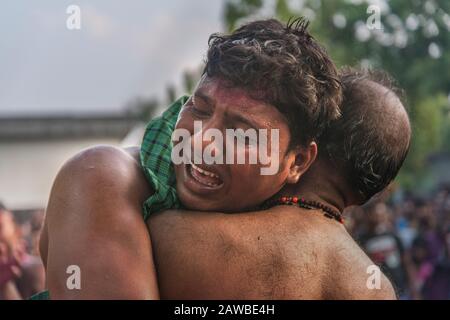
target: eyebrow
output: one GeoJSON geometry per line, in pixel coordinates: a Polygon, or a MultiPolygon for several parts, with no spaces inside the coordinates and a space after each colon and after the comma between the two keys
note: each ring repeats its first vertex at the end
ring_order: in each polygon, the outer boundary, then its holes
{"type": "Polygon", "coordinates": [[[194,92],[193,97],[195,98],[199,98],[203,100],[208,104],[212,106],[213,108],[215,107],[215,103],[214,99],[209,96],[205,93],[200,90],[198,90],[194,92]]]}
{"type": "MultiPolygon", "coordinates": [[[[208,104],[214,109],[215,107],[215,100],[211,97],[209,96],[200,89],[193,93],[193,97],[195,98],[199,98],[203,100],[208,104]]],[[[246,118],[239,113],[234,112],[230,114],[230,117],[235,120],[242,122],[255,129],[259,127],[252,121],[246,118]]]]}

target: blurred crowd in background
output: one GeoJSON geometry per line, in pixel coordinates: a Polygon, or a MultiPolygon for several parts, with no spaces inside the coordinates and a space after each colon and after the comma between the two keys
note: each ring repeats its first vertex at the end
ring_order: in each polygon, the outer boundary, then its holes
{"type": "Polygon", "coordinates": [[[44,210],[39,210],[13,213],[0,203],[0,300],[11,300],[26,299],[45,288],[45,272],[39,252],[39,239],[44,219],[44,210]]]}
{"type": "MultiPolygon", "coordinates": [[[[450,299],[450,185],[442,185],[429,197],[420,197],[412,194],[396,192],[386,200],[374,200],[362,207],[354,207],[346,212],[346,227],[367,254],[391,280],[398,293],[399,299],[450,299]]],[[[39,254],[39,237],[43,224],[44,210],[13,213],[0,204],[0,299],[25,299],[45,288],[45,273],[39,254]]]]}
{"type": "Polygon", "coordinates": [[[372,200],[362,207],[352,207],[346,214],[346,224],[348,230],[366,253],[392,281],[400,299],[450,299],[450,185],[441,185],[437,190],[427,197],[398,192],[394,193],[388,201],[372,200]]]}

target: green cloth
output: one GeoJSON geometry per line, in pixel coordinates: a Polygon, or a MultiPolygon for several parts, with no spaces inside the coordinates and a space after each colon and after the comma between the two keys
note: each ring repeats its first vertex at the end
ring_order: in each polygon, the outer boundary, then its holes
{"type": "MultiPolygon", "coordinates": [[[[181,107],[185,104],[189,97],[183,96],[174,102],[161,116],[154,119],[148,123],[144,136],[140,150],[140,160],[142,168],[149,183],[154,190],[154,194],[147,199],[143,204],[143,216],[145,221],[151,213],[173,208],[178,208],[181,206],[176,193],[176,184],[175,175],[171,159],[172,144],[171,139],[172,133],[175,127],[181,107]]],[[[29,300],[50,300],[50,296],[49,291],[43,291],[32,296],[29,300]]]]}
{"type": "Polygon", "coordinates": [[[49,291],[44,291],[39,293],[38,293],[30,297],[29,300],[50,300],[50,298],[49,291]]]}
{"type": "Polygon", "coordinates": [[[172,144],[171,138],[181,109],[188,99],[188,96],[183,96],[174,102],[161,116],[150,121],[146,129],[140,150],[140,157],[141,165],[148,182],[154,191],[154,194],[147,199],[143,204],[143,214],[144,220],[147,220],[150,214],[173,208],[180,208],[181,205],[176,193],[176,180],[173,165],[171,160],[172,144]]]}

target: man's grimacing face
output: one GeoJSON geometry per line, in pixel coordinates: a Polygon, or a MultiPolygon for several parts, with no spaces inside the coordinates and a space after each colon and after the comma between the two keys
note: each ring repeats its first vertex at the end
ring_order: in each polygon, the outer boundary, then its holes
{"type": "Polygon", "coordinates": [[[270,175],[261,175],[261,168],[270,166],[270,164],[263,165],[258,159],[257,164],[249,164],[249,160],[242,164],[237,164],[237,153],[244,152],[246,160],[250,159],[248,155],[257,151],[261,141],[247,141],[242,148],[237,148],[235,139],[232,143],[235,151],[233,164],[205,164],[205,162],[193,166],[194,161],[192,157],[184,163],[174,165],[177,182],[177,193],[183,204],[190,209],[209,211],[235,212],[253,208],[268,199],[280,190],[285,183],[295,183],[291,167],[295,162],[296,154],[288,149],[290,138],[290,132],[284,116],[272,105],[253,99],[242,89],[227,87],[223,80],[204,76],[199,83],[194,93],[182,108],[175,129],[186,129],[190,135],[189,145],[194,155],[194,140],[201,141],[197,147],[202,153],[207,147],[215,153],[218,147],[225,158],[229,146],[225,138],[221,145],[214,139],[205,139],[203,135],[208,129],[218,129],[226,138],[226,129],[257,129],[267,129],[267,154],[270,162],[274,161],[272,152],[271,129],[278,129],[279,134],[277,159],[279,163],[277,172],[270,175]],[[194,132],[194,121],[201,121],[202,131],[194,132]]]}

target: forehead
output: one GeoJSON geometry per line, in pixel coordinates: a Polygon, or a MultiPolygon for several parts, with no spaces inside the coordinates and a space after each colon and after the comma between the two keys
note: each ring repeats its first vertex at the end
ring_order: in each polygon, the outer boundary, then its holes
{"type": "Polygon", "coordinates": [[[263,101],[252,98],[249,92],[242,88],[230,86],[225,80],[203,76],[198,84],[194,93],[194,98],[197,101],[203,101],[214,106],[214,108],[219,108],[230,114],[238,113],[242,116],[247,116],[251,117],[255,120],[263,121],[272,126],[284,124],[286,120],[284,117],[274,105],[263,101]]]}
{"type": "Polygon", "coordinates": [[[252,99],[249,93],[244,89],[232,86],[223,79],[207,77],[208,76],[203,76],[197,86],[195,93],[201,96],[205,95],[216,103],[227,104],[231,103],[235,105],[240,105],[244,104],[250,107],[266,105],[266,103],[252,99]]]}

